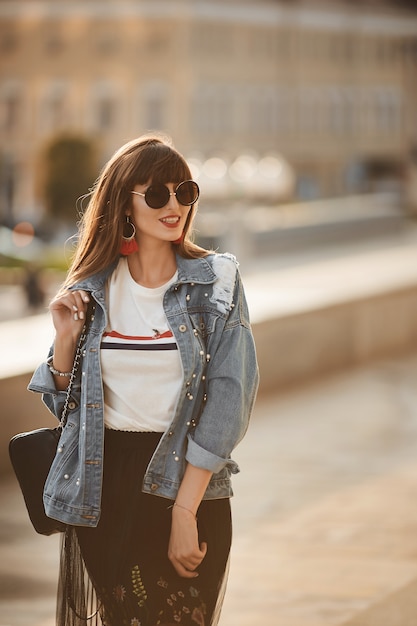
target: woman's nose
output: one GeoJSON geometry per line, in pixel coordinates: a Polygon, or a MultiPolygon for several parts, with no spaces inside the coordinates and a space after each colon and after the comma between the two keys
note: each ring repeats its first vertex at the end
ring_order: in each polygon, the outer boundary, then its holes
{"type": "Polygon", "coordinates": [[[170,197],[166,206],[170,208],[174,209],[178,208],[179,205],[175,192],[170,192],[170,197]]]}

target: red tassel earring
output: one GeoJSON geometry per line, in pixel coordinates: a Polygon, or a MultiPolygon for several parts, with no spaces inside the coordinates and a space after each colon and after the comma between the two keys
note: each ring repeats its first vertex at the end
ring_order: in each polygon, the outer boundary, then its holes
{"type": "Polygon", "coordinates": [[[135,238],[136,232],[136,227],[130,219],[130,216],[126,215],[126,221],[123,228],[123,239],[121,247],[120,252],[123,256],[127,256],[137,251],[139,247],[135,238]]]}

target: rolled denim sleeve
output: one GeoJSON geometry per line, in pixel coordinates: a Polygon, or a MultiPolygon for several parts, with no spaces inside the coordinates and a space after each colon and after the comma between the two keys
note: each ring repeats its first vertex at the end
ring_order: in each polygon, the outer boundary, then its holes
{"type": "Polygon", "coordinates": [[[193,465],[211,470],[214,473],[219,472],[227,463],[229,459],[221,458],[197,444],[192,438],[191,435],[188,435],[187,461],[193,465]]]}
{"type": "Polygon", "coordinates": [[[234,305],[225,323],[220,337],[213,346],[208,341],[208,350],[212,349],[209,365],[207,369],[207,398],[198,423],[190,438],[186,458],[189,463],[216,472],[228,465],[232,473],[238,472],[237,465],[230,458],[232,451],[245,435],[256,396],[259,380],[259,373],[253,336],[250,325],[247,303],[239,274],[237,274],[233,300],[234,305]]]}
{"type": "MultiPolygon", "coordinates": [[[[60,420],[67,393],[66,390],[57,390],[53,376],[46,361],[41,363],[35,371],[28,385],[27,389],[33,392],[42,394],[42,401],[51,413],[60,420]]],[[[75,384],[71,395],[71,399],[78,404],[79,389],[79,385],[75,384]]],[[[48,357],[52,354],[52,350],[50,350],[48,357]]]]}

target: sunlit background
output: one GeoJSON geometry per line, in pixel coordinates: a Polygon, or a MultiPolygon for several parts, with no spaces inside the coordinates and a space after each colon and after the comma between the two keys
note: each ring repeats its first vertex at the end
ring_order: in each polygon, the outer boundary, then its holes
{"type": "MultiPolygon", "coordinates": [[[[73,233],[80,208],[76,199],[88,192],[104,162],[122,143],[149,130],[166,132],[189,160],[202,191],[198,229],[202,243],[221,247],[229,243],[225,236],[235,223],[234,207],[245,213],[245,229],[249,231],[253,254],[277,252],[278,230],[295,225],[362,217],[382,218],[416,211],[417,95],[417,11],[413,2],[258,0],[148,0],[24,1],[0,1],[0,190],[1,250],[5,256],[39,260],[40,242],[49,248],[73,233]],[[347,205],[337,199],[361,195],[361,202],[347,205]],[[10,238],[6,229],[16,229],[10,238]]],[[[243,245],[236,252],[248,255],[243,245]]]]}

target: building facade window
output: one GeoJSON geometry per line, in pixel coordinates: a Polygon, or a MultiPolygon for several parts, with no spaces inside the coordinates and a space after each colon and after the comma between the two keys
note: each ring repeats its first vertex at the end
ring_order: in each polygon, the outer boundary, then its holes
{"type": "Polygon", "coordinates": [[[120,42],[119,35],[113,30],[108,31],[104,31],[97,33],[96,38],[96,47],[99,54],[105,56],[114,54],[118,52],[120,46],[120,42]]]}
{"type": "Polygon", "coordinates": [[[167,84],[161,81],[151,81],[142,86],[142,101],[143,123],[144,127],[149,130],[164,130],[167,126],[167,112],[168,90],[167,84]]]}
{"type": "Polygon", "coordinates": [[[155,55],[159,57],[168,53],[172,45],[172,34],[170,28],[166,28],[162,26],[155,26],[148,25],[148,27],[143,34],[141,38],[142,48],[144,54],[155,55]]]}
{"type": "Polygon", "coordinates": [[[109,132],[117,126],[118,120],[118,95],[120,92],[115,84],[109,81],[98,81],[92,86],[91,95],[91,111],[88,123],[88,130],[95,132],[109,132]]]}
{"type": "Polygon", "coordinates": [[[193,131],[199,134],[211,134],[218,135],[223,133],[234,134],[235,130],[234,109],[234,93],[237,86],[213,84],[197,85],[192,102],[192,127],[193,131]]]}
{"type": "Polygon", "coordinates": [[[375,91],[374,99],[376,126],[381,132],[388,133],[394,133],[400,130],[402,125],[402,100],[401,95],[396,89],[387,87],[382,87],[375,91]]]}
{"type": "Polygon", "coordinates": [[[300,131],[310,134],[315,134],[321,131],[322,126],[323,100],[321,91],[315,87],[303,87],[299,89],[298,96],[299,103],[298,110],[298,127],[300,131]]]}
{"type": "Polygon", "coordinates": [[[345,135],[354,135],[359,125],[358,114],[357,96],[354,86],[331,86],[325,90],[326,96],[326,107],[327,113],[326,117],[327,121],[326,127],[329,132],[340,136],[345,135]]]}
{"type": "Polygon", "coordinates": [[[105,131],[109,129],[114,125],[115,117],[115,103],[113,99],[109,96],[103,96],[97,100],[97,126],[98,130],[105,131]]]}
{"type": "Polygon", "coordinates": [[[45,39],[45,51],[47,55],[55,56],[63,52],[65,46],[63,36],[58,32],[53,31],[48,33],[45,39]]]}
{"type": "Polygon", "coordinates": [[[18,38],[14,28],[12,25],[7,25],[3,22],[0,32],[0,55],[9,55],[13,53],[17,49],[18,45],[18,38]]]}
{"type": "Polygon", "coordinates": [[[149,129],[160,129],[164,128],[165,123],[165,101],[164,97],[160,94],[149,94],[145,100],[145,127],[149,129]]]}
{"type": "Polygon", "coordinates": [[[13,81],[6,83],[3,86],[0,93],[1,119],[1,127],[4,132],[9,133],[15,132],[22,125],[23,103],[23,95],[21,86],[17,83],[13,81]]]}
{"type": "Polygon", "coordinates": [[[252,133],[266,135],[276,135],[278,131],[283,125],[283,114],[282,99],[276,87],[268,86],[263,88],[259,86],[255,86],[251,90],[248,107],[248,126],[252,133]]]}
{"type": "Polygon", "coordinates": [[[41,101],[40,114],[40,128],[41,132],[49,133],[58,131],[67,128],[69,124],[69,110],[70,88],[66,81],[56,81],[46,87],[41,101]]]}
{"type": "Polygon", "coordinates": [[[248,51],[250,56],[259,59],[266,59],[268,60],[275,59],[282,50],[286,43],[285,39],[279,39],[275,28],[266,29],[262,28],[254,31],[248,39],[249,46],[248,51]]]}
{"type": "Polygon", "coordinates": [[[228,56],[233,54],[236,45],[234,27],[232,23],[227,25],[206,22],[195,27],[191,35],[191,43],[192,53],[197,55],[201,58],[224,57],[223,61],[227,61],[228,56]]]}

